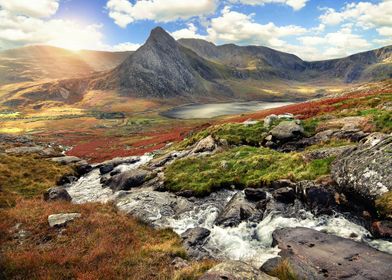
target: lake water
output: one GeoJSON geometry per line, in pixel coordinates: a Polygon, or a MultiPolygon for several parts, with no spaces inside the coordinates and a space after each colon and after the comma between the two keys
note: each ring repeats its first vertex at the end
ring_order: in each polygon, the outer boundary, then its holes
{"type": "Polygon", "coordinates": [[[252,101],[247,102],[241,102],[221,103],[199,104],[192,104],[173,108],[161,114],[167,117],[181,119],[187,119],[210,118],[226,115],[231,115],[259,111],[265,109],[275,108],[287,105],[294,104],[291,102],[270,102],[252,101]]]}

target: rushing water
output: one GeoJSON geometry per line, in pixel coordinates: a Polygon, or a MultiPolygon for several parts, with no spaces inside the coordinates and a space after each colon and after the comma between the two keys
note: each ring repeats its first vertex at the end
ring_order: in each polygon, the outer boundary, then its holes
{"type": "Polygon", "coordinates": [[[221,103],[199,104],[194,104],[177,107],[171,109],[161,114],[172,118],[183,119],[211,118],[224,115],[238,114],[248,112],[253,112],[261,110],[279,107],[292,104],[292,102],[270,102],[251,101],[247,102],[243,102],[221,103]]]}
{"type": "MultiPolygon", "coordinates": [[[[339,214],[332,216],[315,216],[310,212],[303,209],[297,212],[294,217],[287,217],[276,211],[270,212],[260,223],[248,222],[243,222],[234,227],[221,227],[213,224],[223,208],[237,192],[225,190],[211,194],[208,198],[188,200],[193,207],[176,215],[161,219],[161,209],[156,205],[149,203],[151,198],[141,202],[139,197],[135,203],[147,203],[150,212],[157,213],[157,219],[151,222],[157,227],[171,227],[176,233],[181,234],[190,228],[201,227],[209,229],[211,233],[207,242],[204,247],[212,256],[225,259],[242,260],[257,266],[278,254],[279,249],[272,247],[272,234],[275,229],[287,227],[306,227],[348,238],[354,233],[354,240],[368,243],[369,245],[378,249],[392,254],[392,243],[382,240],[372,239],[370,234],[365,228],[350,221],[339,214]]],[[[74,203],[99,202],[105,203],[116,199],[117,196],[127,196],[126,192],[113,193],[111,189],[102,187],[100,180],[101,176],[98,169],[95,169],[88,174],[81,178],[67,189],[74,203]]],[[[146,154],[139,162],[132,164],[123,164],[116,167],[122,171],[131,170],[150,161],[152,157],[146,154]]]]}

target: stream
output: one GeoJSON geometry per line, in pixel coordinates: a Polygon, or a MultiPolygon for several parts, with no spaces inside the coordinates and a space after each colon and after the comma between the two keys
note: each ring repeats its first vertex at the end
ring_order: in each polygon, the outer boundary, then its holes
{"type": "MultiPolygon", "coordinates": [[[[306,227],[333,234],[346,238],[350,238],[360,242],[364,242],[375,248],[392,254],[392,242],[372,238],[370,232],[363,227],[352,222],[339,213],[329,216],[314,216],[311,212],[301,209],[293,211],[293,215],[284,214],[278,211],[272,211],[258,223],[245,221],[234,227],[221,227],[213,224],[224,207],[238,191],[225,190],[216,192],[205,198],[181,198],[169,193],[153,191],[152,189],[136,189],[129,191],[114,192],[109,188],[103,188],[100,182],[101,176],[98,168],[94,168],[91,172],[82,177],[71,185],[67,190],[71,197],[73,203],[99,202],[103,203],[112,202],[121,210],[131,214],[138,213],[140,218],[158,228],[172,228],[177,234],[181,234],[188,229],[196,227],[203,227],[209,229],[211,233],[203,248],[212,256],[221,259],[241,260],[256,266],[260,266],[268,259],[277,256],[279,249],[272,247],[272,234],[275,229],[286,227],[306,227]]],[[[124,171],[135,169],[147,163],[152,159],[152,155],[144,155],[135,164],[122,164],[116,167],[115,170],[124,171]]]]}

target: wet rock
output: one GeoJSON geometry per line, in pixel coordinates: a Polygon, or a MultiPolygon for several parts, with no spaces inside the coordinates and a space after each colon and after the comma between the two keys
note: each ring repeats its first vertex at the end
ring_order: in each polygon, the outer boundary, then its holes
{"type": "Polygon", "coordinates": [[[289,187],[290,188],[295,188],[296,184],[290,180],[286,179],[279,179],[281,180],[276,180],[271,182],[270,185],[270,187],[274,189],[285,188],[289,187]]]}
{"type": "Polygon", "coordinates": [[[107,180],[102,183],[110,188],[115,191],[124,190],[129,190],[129,189],[141,186],[151,175],[152,173],[148,171],[140,169],[134,169],[136,170],[131,170],[124,172],[121,173],[111,177],[107,180]]]}
{"type": "Polygon", "coordinates": [[[273,245],[277,245],[282,250],[279,254],[282,258],[287,260],[299,279],[367,279],[384,280],[386,276],[390,274],[390,270],[392,261],[392,255],[384,253],[372,248],[365,244],[333,235],[306,228],[288,228],[276,230],[273,234],[273,245]]]}
{"type": "Polygon", "coordinates": [[[57,182],[57,185],[61,186],[63,185],[67,185],[72,183],[76,181],[77,181],[78,178],[76,176],[70,175],[66,175],[62,176],[57,182]]]}
{"type": "Polygon", "coordinates": [[[101,173],[104,174],[108,173],[111,171],[116,167],[119,165],[124,164],[133,164],[139,161],[140,161],[140,157],[135,156],[132,156],[128,157],[117,157],[99,164],[96,167],[104,170],[113,167],[113,169],[105,173],[101,173]]]}
{"type": "Polygon", "coordinates": [[[76,174],[80,177],[92,171],[93,169],[93,167],[87,163],[87,162],[83,160],[84,161],[77,162],[74,167],[75,169],[76,174]]]}
{"type": "Polygon", "coordinates": [[[187,251],[188,255],[192,258],[197,259],[201,259],[209,257],[209,253],[203,248],[203,245],[207,242],[207,238],[208,238],[211,232],[207,229],[199,227],[195,227],[197,228],[192,228],[185,231],[181,236],[184,246],[187,251]]]}
{"type": "Polygon", "coordinates": [[[312,181],[301,181],[296,184],[296,191],[301,200],[305,202],[308,207],[313,210],[313,212],[325,214],[329,214],[331,210],[337,206],[336,201],[336,191],[332,185],[328,185],[318,184],[312,181]]]}
{"type": "Polygon", "coordinates": [[[272,193],[273,197],[279,202],[286,203],[293,203],[296,197],[296,195],[294,189],[289,187],[283,187],[285,188],[280,188],[276,190],[272,193]]]}
{"type": "Polygon", "coordinates": [[[379,221],[373,222],[372,227],[372,232],[375,237],[380,238],[392,238],[392,221],[391,221],[385,220],[387,221],[379,221]]]}
{"type": "Polygon", "coordinates": [[[58,227],[65,226],[68,222],[72,221],[77,218],[81,218],[81,214],[79,213],[62,213],[60,214],[53,214],[48,216],[48,222],[51,228],[52,227],[58,227]]]}
{"type": "Polygon", "coordinates": [[[197,143],[195,147],[192,151],[192,153],[199,153],[206,152],[210,152],[216,149],[217,147],[217,145],[214,139],[214,138],[210,135],[205,138],[201,140],[197,143]]]}
{"type": "Polygon", "coordinates": [[[235,194],[216,219],[215,224],[226,227],[231,227],[236,226],[245,220],[249,220],[254,221],[261,220],[263,214],[261,210],[256,207],[256,204],[246,199],[244,193],[240,192],[235,194]]]}
{"type": "Polygon", "coordinates": [[[141,190],[129,193],[125,193],[120,197],[115,200],[114,204],[119,210],[134,216],[151,225],[159,227],[160,224],[164,224],[164,221],[168,218],[179,214],[187,210],[193,209],[193,204],[184,198],[172,194],[167,192],[160,192],[148,190],[141,190]]]}
{"type": "Polygon", "coordinates": [[[112,171],[113,171],[113,170],[115,166],[113,164],[109,163],[110,164],[101,165],[103,166],[99,167],[100,174],[103,175],[108,173],[112,171]]]}
{"type": "Polygon", "coordinates": [[[300,123],[296,121],[284,121],[280,123],[270,131],[270,133],[273,137],[273,138],[278,140],[281,141],[286,142],[290,140],[301,138],[304,132],[304,130],[300,123]]]}
{"type": "Polygon", "coordinates": [[[358,146],[345,152],[333,163],[331,172],[333,178],[337,183],[343,192],[348,193],[353,193],[366,200],[369,205],[373,205],[373,201],[379,197],[384,193],[392,190],[392,159],[391,155],[392,145],[392,136],[380,133],[374,133],[362,140],[358,146]]]}
{"type": "Polygon", "coordinates": [[[251,266],[250,265],[240,261],[225,261],[215,266],[206,272],[199,280],[223,280],[221,279],[230,280],[246,280],[250,279],[255,280],[279,280],[277,278],[270,276],[251,266]]]}
{"type": "Polygon", "coordinates": [[[258,201],[263,200],[267,198],[267,193],[263,190],[259,188],[246,188],[244,191],[244,192],[246,199],[253,201],[258,201]]]}
{"type": "Polygon", "coordinates": [[[43,196],[45,201],[55,201],[60,200],[67,201],[71,201],[72,199],[71,197],[65,188],[61,187],[55,187],[48,189],[43,196]]]}

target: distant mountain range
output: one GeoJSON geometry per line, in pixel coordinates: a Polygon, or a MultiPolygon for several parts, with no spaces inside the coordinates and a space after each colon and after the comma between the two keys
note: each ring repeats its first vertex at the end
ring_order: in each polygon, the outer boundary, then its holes
{"type": "MultiPolygon", "coordinates": [[[[235,98],[239,96],[246,99],[243,92],[252,92],[247,88],[253,84],[257,86],[265,83],[288,84],[292,82],[315,85],[320,84],[338,84],[368,82],[392,78],[392,46],[353,55],[345,58],[322,61],[307,62],[294,55],[259,46],[239,46],[231,44],[217,46],[207,41],[196,39],[185,39],[175,40],[160,27],[153,29],[145,44],[133,53],[84,52],[76,56],[70,55],[65,51],[59,51],[64,55],[46,58],[44,52],[35,51],[38,62],[36,68],[45,73],[53,69],[47,78],[72,77],[99,71],[86,77],[61,80],[23,88],[23,93],[16,90],[16,95],[6,100],[8,106],[20,106],[38,99],[62,101],[71,103],[81,99],[87,90],[115,90],[121,95],[148,98],[179,98],[190,101],[208,99],[224,100],[226,98],[235,98]],[[47,61],[54,60],[52,64],[48,63],[40,64],[40,60],[47,61]],[[73,76],[67,75],[68,70],[73,76]]],[[[8,53],[20,52],[20,49],[8,51],[8,53]]]]}

